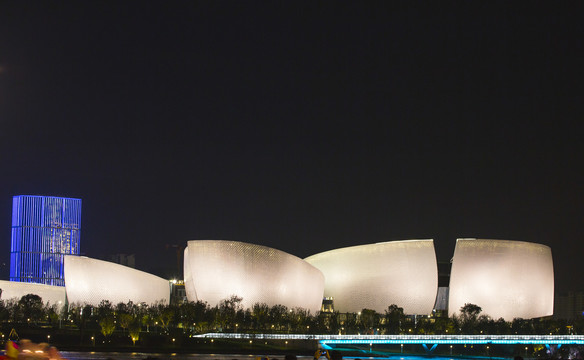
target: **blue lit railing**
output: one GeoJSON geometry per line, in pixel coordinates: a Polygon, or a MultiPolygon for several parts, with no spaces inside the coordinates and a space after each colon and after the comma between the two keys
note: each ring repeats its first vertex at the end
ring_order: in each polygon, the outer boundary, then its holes
{"type": "Polygon", "coordinates": [[[584,344],[584,336],[558,336],[526,335],[495,335],[491,336],[475,335],[405,335],[403,336],[382,336],[383,338],[368,337],[339,339],[322,339],[318,341],[322,344],[327,344],[331,345],[340,344],[447,344],[451,345],[458,344],[467,344],[471,345],[476,344],[550,344],[584,344]]]}

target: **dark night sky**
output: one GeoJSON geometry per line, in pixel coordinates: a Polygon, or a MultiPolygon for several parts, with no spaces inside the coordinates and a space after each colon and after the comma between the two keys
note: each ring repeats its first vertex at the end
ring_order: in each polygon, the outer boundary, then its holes
{"type": "Polygon", "coordinates": [[[439,261],[451,259],[456,237],[476,237],[530,241],[550,245],[554,256],[557,291],[584,290],[581,267],[584,250],[584,152],[582,124],[584,112],[584,23],[579,2],[348,2],[195,2],[0,2],[0,252],[3,263],[9,262],[12,195],[37,194],[83,198],[82,253],[98,258],[110,253],[135,253],[138,268],[156,272],[176,264],[173,250],[166,250],[165,244],[184,244],[190,239],[231,239],[274,247],[302,257],[333,248],[399,239],[434,238],[439,261]]]}

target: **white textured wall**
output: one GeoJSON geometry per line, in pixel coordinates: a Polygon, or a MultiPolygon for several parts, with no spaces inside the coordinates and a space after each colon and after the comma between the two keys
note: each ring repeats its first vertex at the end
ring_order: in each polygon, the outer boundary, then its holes
{"type": "Polygon", "coordinates": [[[170,297],[170,288],[169,281],[148,273],[114,263],[80,256],[65,256],[64,265],[65,287],[69,303],[86,303],[92,305],[98,305],[103,300],[107,300],[114,304],[131,301],[135,303],[143,303],[151,304],[162,301],[169,303],[170,297]]]}
{"type": "Polygon", "coordinates": [[[45,304],[61,306],[65,304],[66,295],[65,291],[65,287],[31,283],[19,282],[0,280],[0,289],[2,290],[1,299],[4,300],[8,300],[14,298],[20,299],[23,296],[30,294],[34,294],[40,296],[45,304]]]}
{"type": "Polygon", "coordinates": [[[465,303],[474,303],[483,309],[482,314],[486,314],[495,319],[502,318],[509,321],[518,316],[524,319],[553,315],[554,276],[551,249],[547,246],[539,244],[518,241],[475,239],[457,239],[453,260],[450,281],[449,308],[449,315],[456,314],[465,303]]]}
{"type": "Polygon", "coordinates": [[[323,272],[325,279],[325,296],[334,298],[334,309],[343,312],[358,312],[365,308],[382,313],[393,303],[403,308],[406,314],[430,314],[436,299],[438,280],[436,259],[433,240],[406,240],[379,243],[336,249],[311,256],[305,259],[323,272]]]}
{"type": "Polygon", "coordinates": [[[276,249],[258,245],[234,241],[216,240],[190,240],[184,254],[185,287],[189,301],[203,300],[213,306],[235,294],[243,298],[242,304],[245,308],[250,307],[255,303],[265,303],[271,306],[279,304],[292,308],[300,307],[310,310],[313,314],[320,310],[323,295],[324,277],[320,271],[300,258],[276,249]]]}

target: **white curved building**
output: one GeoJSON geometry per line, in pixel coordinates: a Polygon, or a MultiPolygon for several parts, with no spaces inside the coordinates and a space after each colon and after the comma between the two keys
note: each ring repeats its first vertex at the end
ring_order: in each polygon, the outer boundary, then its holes
{"type": "Polygon", "coordinates": [[[243,308],[249,308],[256,303],[265,303],[271,306],[279,304],[292,308],[303,308],[315,313],[320,310],[323,296],[324,278],[320,271],[300,258],[276,249],[258,245],[234,241],[218,240],[190,240],[184,254],[185,290],[189,301],[205,301],[213,306],[233,295],[241,296],[243,308]]]}
{"type": "Polygon", "coordinates": [[[131,301],[135,303],[145,303],[149,305],[159,302],[169,303],[170,297],[170,286],[169,281],[151,274],[118,264],[86,257],[74,256],[65,256],[64,265],[64,274],[66,287],[66,292],[69,303],[84,303],[96,306],[103,300],[107,300],[114,304],[131,301]]]}
{"type": "Polygon", "coordinates": [[[452,265],[450,281],[449,306],[449,314],[456,315],[465,303],[471,303],[482,307],[482,313],[490,316],[495,319],[502,318],[509,321],[515,318],[532,318],[553,315],[554,284],[553,261],[550,247],[544,245],[518,241],[475,239],[457,239],[452,265]]]}
{"type": "Polygon", "coordinates": [[[389,305],[395,304],[403,308],[406,314],[431,314],[436,298],[438,282],[437,265],[433,240],[406,240],[387,242],[342,248],[321,253],[308,257],[306,261],[322,271],[325,277],[325,296],[334,298],[334,309],[341,312],[360,312],[363,308],[371,309],[384,314],[389,305]]]}
{"type": "Polygon", "coordinates": [[[65,288],[61,286],[57,286],[22,282],[0,280],[1,298],[3,300],[15,299],[20,300],[22,296],[30,294],[37,295],[42,298],[43,303],[45,304],[61,306],[65,304],[66,296],[65,288]]]}

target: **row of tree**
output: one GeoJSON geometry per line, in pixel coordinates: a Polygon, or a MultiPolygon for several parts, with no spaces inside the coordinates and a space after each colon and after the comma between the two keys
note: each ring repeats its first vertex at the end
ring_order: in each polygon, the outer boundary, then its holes
{"type": "Polygon", "coordinates": [[[427,316],[408,316],[397,305],[390,305],[382,314],[367,308],[358,313],[320,312],[314,315],[302,308],[290,309],[282,305],[269,306],[258,302],[248,309],[243,308],[241,298],[233,296],[220,302],[216,307],[203,302],[188,302],[176,305],[169,305],[162,303],[152,305],[129,303],[112,304],[104,300],[97,306],[70,304],[60,309],[55,306],[46,305],[39,296],[30,294],[18,299],[0,301],[0,322],[14,326],[39,326],[75,329],[81,332],[101,333],[106,338],[116,331],[126,334],[134,341],[138,340],[141,332],[151,332],[171,334],[181,333],[187,335],[211,332],[285,333],[334,334],[539,334],[567,334],[584,332],[584,319],[570,323],[549,318],[525,320],[519,318],[507,323],[502,319],[497,320],[481,314],[482,308],[473,304],[467,304],[461,308],[460,315],[451,317],[427,316]]]}

